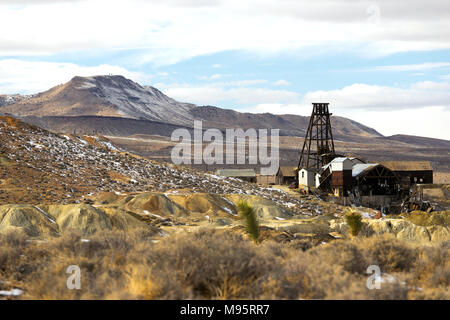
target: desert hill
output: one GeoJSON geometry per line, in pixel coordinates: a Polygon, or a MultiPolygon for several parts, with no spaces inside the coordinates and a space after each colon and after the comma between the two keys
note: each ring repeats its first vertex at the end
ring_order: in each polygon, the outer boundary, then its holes
{"type": "MultiPolygon", "coordinates": [[[[204,120],[203,128],[268,128],[281,129],[281,135],[298,136],[303,136],[308,125],[309,117],[294,115],[283,115],[243,113],[232,110],[209,106],[197,106],[193,104],[179,102],[167,96],[157,89],[150,86],[142,86],[122,76],[105,76],[81,77],[77,76],[68,82],[52,88],[44,92],[29,96],[10,95],[0,99],[1,113],[13,115],[19,117],[26,117],[26,121],[34,123],[55,131],[65,130],[70,122],[76,122],[81,125],[80,129],[86,132],[96,131],[102,134],[109,134],[114,131],[121,135],[129,135],[137,133],[149,133],[144,131],[136,132],[133,121],[128,122],[124,121],[113,122],[108,118],[115,118],[139,120],[140,126],[153,126],[155,122],[161,124],[192,127],[194,120],[204,120]],[[90,121],[88,125],[82,126],[83,121],[87,116],[94,117],[95,121],[90,121]]],[[[334,134],[338,138],[349,136],[360,137],[381,137],[377,131],[354,121],[340,117],[333,117],[334,134]]]]}
{"type": "Polygon", "coordinates": [[[405,135],[397,134],[399,135],[394,135],[386,137],[381,137],[377,139],[383,140],[403,142],[403,143],[412,145],[429,146],[447,148],[450,150],[450,141],[446,140],[431,138],[416,136],[409,135],[405,135]]]}

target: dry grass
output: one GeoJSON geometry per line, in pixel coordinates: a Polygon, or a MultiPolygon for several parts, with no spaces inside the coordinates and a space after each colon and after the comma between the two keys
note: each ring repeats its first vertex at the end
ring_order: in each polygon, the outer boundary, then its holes
{"type": "Polygon", "coordinates": [[[128,233],[114,231],[100,232],[83,241],[79,234],[72,233],[44,242],[29,241],[24,234],[16,231],[0,236],[0,290],[7,290],[15,287],[25,290],[20,298],[29,299],[246,299],[449,299],[450,271],[449,242],[431,246],[412,245],[390,237],[364,238],[357,241],[338,240],[322,245],[311,245],[291,243],[277,243],[267,239],[258,245],[240,235],[224,230],[204,229],[196,232],[175,234],[155,243],[150,240],[150,235],[144,230],[128,233]],[[396,280],[391,283],[382,283],[380,290],[370,290],[366,288],[367,267],[372,264],[380,265],[381,271],[394,276],[396,280]],[[78,265],[81,269],[81,290],[69,290],[66,286],[67,277],[66,270],[69,265],[78,265]]]}

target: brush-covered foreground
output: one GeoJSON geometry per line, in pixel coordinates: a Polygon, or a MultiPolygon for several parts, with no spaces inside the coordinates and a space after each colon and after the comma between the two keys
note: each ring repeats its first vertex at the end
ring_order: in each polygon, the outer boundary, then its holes
{"type": "Polygon", "coordinates": [[[449,255],[450,241],[428,244],[404,242],[391,235],[385,235],[349,240],[334,240],[328,243],[314,243],[307,239],[279,242],[267,239],[258,244],[230,229],[203,228],[193,232],[181,232],[172,234],[158,241],[152,240],[153,233],[147,229],[135,230],[131,233],[122,231],[100,231],[88,237],[72,232],[44,241],[31,240],[21,230],[12,230],[0,236],[0,291],[9,292],[14,288],[22,290],[21,295],[5,297],[15,299],[450,299],[450,262],[449,255]],[[378,265],[383,273],[380,289],[368,289],[366,285],[369,276],[366,272],[369,265],[378,265]],[[81,289],[68,290],[66,283],[69,276],[66,272],[69,265],[78,265],[81,270],[81,289]]]}

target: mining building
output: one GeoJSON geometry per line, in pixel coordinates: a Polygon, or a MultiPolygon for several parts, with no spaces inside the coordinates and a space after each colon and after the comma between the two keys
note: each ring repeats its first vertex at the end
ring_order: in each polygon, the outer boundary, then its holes
{"type": "Polygon", "coordinates": [[[335,152],[328,103],[313,103],[313,109],[296,172],[298,185],[307,190],[314,190],[326,195],[328,200],[345,205],[351,204],[366,206],[388,211],[392,208],[406,202],[419,184],[433,183],[433,171],[431,165],[428,161],[403,161],[367,162],[355,157],[346,157],[335,152]]]}

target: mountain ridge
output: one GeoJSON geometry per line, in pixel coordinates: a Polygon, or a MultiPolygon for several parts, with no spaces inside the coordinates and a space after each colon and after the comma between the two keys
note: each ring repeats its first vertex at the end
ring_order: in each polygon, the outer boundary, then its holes
{"type": "MultiPolygon", "coordinates": [[[[53,87],[46,91],[29,96],[9,95],[0,100],[0,111],[4,114],[9,114],[26,120],[29,117],[83,117],[87,116],[112,117],[152,121],[185,127],[193,127],[193,120],[203,120],[203,128],[241,128],[245,129],[254,128],[281,129],[281,135],[304,136],[309,120],[309,116],[291,115],[277,115],[269,113],[253,113],[243,112],[212,106],[198,106],[194,104],[179,102],[169,97],[159,90],[151,86],[143,86],[122,76],[115,75],[111,76],[74,77],[69,82],[53,87]]],[[[333,116],[332,120],[335,137],[355,136],[368,137],[383,137],[376,130],[352,120],[341,117],[333,116]]],[[[93,129],[101,132],[102,126],[93,129]]],[[[52,131],[53,127],[45,127],[52,131]]]]}

